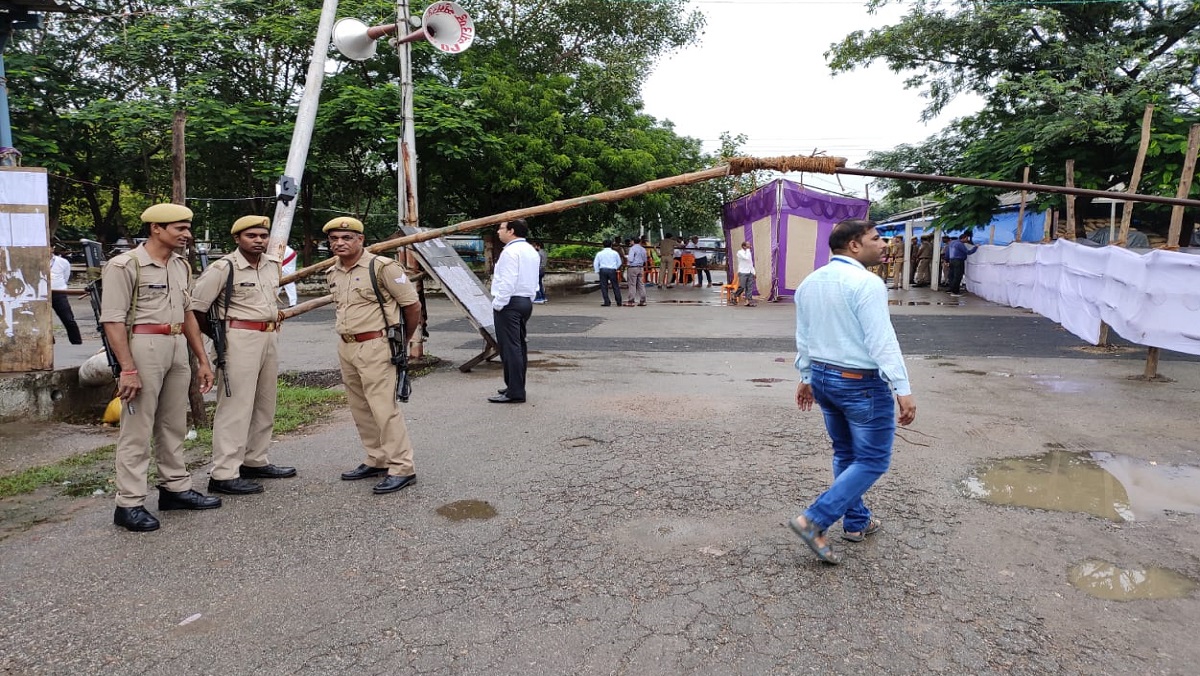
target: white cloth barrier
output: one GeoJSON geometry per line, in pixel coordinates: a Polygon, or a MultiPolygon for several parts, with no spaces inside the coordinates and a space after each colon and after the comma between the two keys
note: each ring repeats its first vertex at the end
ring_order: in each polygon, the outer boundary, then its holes
{"type": "Polygon", "coordinates": [[[1200,255],[1155,249],[1143,255],[1117,246],[1090,247],[1059,239],[1053,245],[1017,243],[1002,247],[983,245],[968,260],[965,277],[969,291],[990,301],[1013,307],[1026,307],[1056,322],[1081,339],[1098,344],[1101,321],[1108,323],[1118,334],[1134,343],[1200,355],[1200,255]]]}

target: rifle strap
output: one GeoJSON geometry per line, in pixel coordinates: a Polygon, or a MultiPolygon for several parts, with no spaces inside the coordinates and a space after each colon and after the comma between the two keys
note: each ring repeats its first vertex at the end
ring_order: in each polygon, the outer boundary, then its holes
{"type": "Polygon", "coordinates": [[[388,319],[377,278],[376,268],[375,263],[378,257],[374,257],[369,264],[369,278],[383,318],[385,331],[391,325],[388,319]]]}
{"type": "Polygon", "coordinates": [[[228,260],[228,271],[224,294],[223,309],[223,315],[221,321],[227,320],[233,287],[233,282],[234,264],[232,260],[228,260]]]}

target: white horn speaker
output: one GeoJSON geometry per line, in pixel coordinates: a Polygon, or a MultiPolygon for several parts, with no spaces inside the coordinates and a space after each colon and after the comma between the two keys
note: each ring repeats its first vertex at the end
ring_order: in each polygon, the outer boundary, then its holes
{"type": "Polygon", "coordinates": [[[333,29],[332,40],[336,49],[344,56],[349,59],[359,61],[367,59],[375,55],[377,48],[376,39],[394,33],[397,28],[397,24],[369,27],[359,19],[349,18],[344,18],[337,21],[333,29]]]}
{"type": "MultiPolygon", "coordinates": [[[[475,35],[474,22],[463,7],[451,0],[433,3],[424,11],[421,28],[396,41],[396,45],[425,39],[443,52],[457,53],[467,50],[473,42],[475,35]]],[[[375,56],[378,38],[393,34],[397,31],[397,23],[370,27],[361,21],[353,18],[343,18],[336,23],[333,30],[332,40],[337,50],[347,58],[359,61],[375,56]]]]}
{"type": "Polygon", "coordinates": [[[423,14],[423,27],[398,42],[408,42],[423,38],[442,51],[455,53],[467,50],[473,43],[475,32],[473,21],[467,11],[457,3],[448,0],[434,3],[427,7],[423,14]]]}

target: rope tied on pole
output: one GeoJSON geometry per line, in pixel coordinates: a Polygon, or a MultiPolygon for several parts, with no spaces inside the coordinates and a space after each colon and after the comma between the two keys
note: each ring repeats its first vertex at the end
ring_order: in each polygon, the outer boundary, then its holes
{"type": "Polygon", "coordinates": [[[833,174],[840,168],[845,167],[847,162],[846,158],[827,156],[780,156],[763,158],[751,157],[738,157],[728,158],[729,171],[730,175],[738,175],[758,170],[771,170],[784,173],[795,172],[833,174]]]}

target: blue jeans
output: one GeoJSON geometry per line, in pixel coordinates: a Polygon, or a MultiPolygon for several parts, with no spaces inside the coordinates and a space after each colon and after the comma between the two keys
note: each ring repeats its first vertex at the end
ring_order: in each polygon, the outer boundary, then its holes
{"type": "Polygon", "coordinates": [[[895,405],[889,386],[879,375],[861,375],[845,373],[837,367],[813,362],[812,367],[812,386],[815,401],[821,408],[833,448],[833,483],[805,512],[806,519],[823,530],[844,518],[843,529],[848,532],[864,532],[870,521],[871,513],[861,498],[889,468],[895,431],[895,405]]]}

